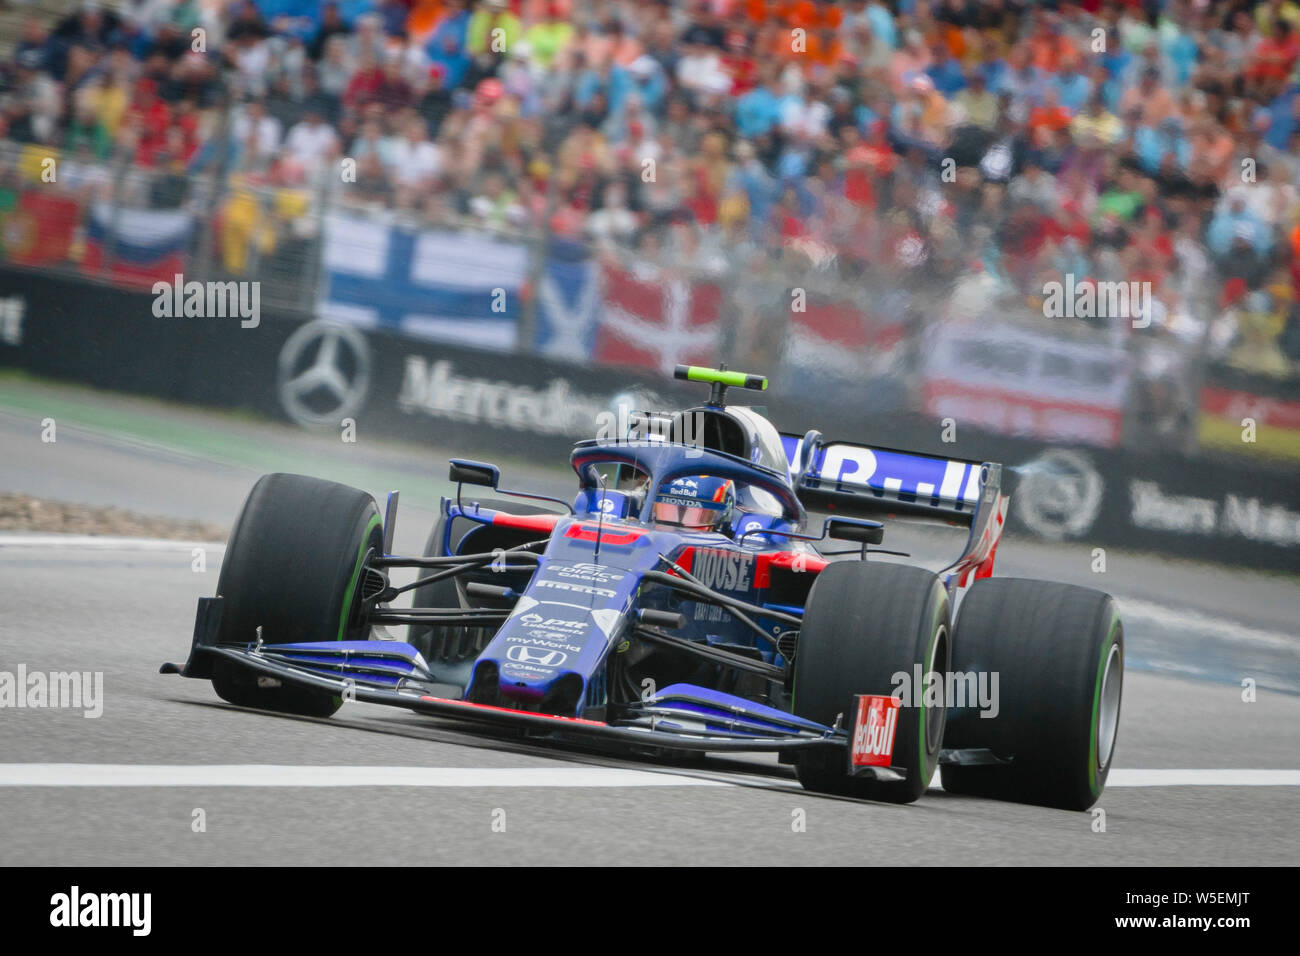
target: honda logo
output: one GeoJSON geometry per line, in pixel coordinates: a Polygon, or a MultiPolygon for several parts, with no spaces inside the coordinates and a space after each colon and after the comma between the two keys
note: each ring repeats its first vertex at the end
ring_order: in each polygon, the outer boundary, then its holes
{"type": "Polygon", "coordinates": [[[567,654],[561,651],[543,649],[517,644],[511,644],[507,649],[506,655],[509,660],[519,663],[550,667],[558,666],[567,660],[567,654]]]}

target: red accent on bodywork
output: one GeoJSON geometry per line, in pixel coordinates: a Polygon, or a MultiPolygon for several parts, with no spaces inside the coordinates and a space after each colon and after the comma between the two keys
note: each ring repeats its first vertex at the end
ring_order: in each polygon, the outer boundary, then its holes
{"type": "Polygon", "coordinates": [[[759,589],[770,587],[770,575],[773,568],[788,570],[797,573],[817,574],[825,568],[829,562],[815,555],[805,552],[782,552],[771,554],[761,554],[757,556],[754,577],[754,586],[759,589]]]}
{"type": "Polygon", "coordinates": [[[644,532],[633,530],[618,531],[608,529],[600,530],[595,526],[574,524],[569,527],[565,533],[565,537],[594,542],[599,538],[601,543],[613,545],[625,545],[637,540],[644,536],[644,532]]]}
{"type": "Polygon", "coordinates": [[[861,695],[857,697],[857,703],[851,736],[850,762],[852,767],[890,767],[900,706],[900,700],[892,696],[874,695],[861,695]]]}
{"type": "Polygon", "coordinates": [[[980,539],[974,545],[965,559],[953,569],[957,577],[958,587],[965,587],[973,580],[992,576],[997,547],[1000,543],[1007,507],[1010,500],[1004,495],[999,495],[993,506],[997,509],[980,539]]]}
{"type": "MultiPolygon", "coordinates": [[[[771,568],[785,569],[801,573],[817,574],[828,565],[826,560],[806,552],[781,552],[756,554],[753,582],[755,588],[763,589],[770,586],[771,568]]],[[[673,561],[686,572],[692,572],[695,546],[687,546],[673,561]]],[[[673,574],[671,567],[668,573],[673,574]]]]}
{"type": "Polygon", "coordinates": [[[596,726],[609,726],[606,723],[583,718],[555,715],[482,704],[466,701],[441,698],[426,695],[422,695],[421,699],[430,702],[452,704],[468,708],[554,720],[559,722],[574,723],[596,726]]]}
{"type": "Polygon", "coordinates": [[[988,555],[976,568],[975,575],[975,579],[987,578],[993,575],[994,564],[997,550],[997,544],[995,544],[988,555]]]}
{"type": "Polygon", "coordinates": [[[520,515],[514,515],[502,512],[493,514],[492,523],[494,525],[550,533],[561,516],[554,514],[520,515]]]}

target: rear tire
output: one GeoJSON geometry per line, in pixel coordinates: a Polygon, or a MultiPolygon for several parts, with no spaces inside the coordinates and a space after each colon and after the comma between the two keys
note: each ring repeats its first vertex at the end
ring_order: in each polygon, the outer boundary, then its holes
{"type": "Polygon", "coordinates": [[[1071,585],[1022,579],[987,579],[976,582],[961,605],[954,635],[954,671],[998,674],[997,716],[983,718],[975,706],[950,710],[945,749],[987,749],[1006,763],[979,765],[945,764],[941,769],[943,788],[949,792],[1084,811],[1099,799],[1108,776],[1118,731],[1124,663],[1123,627],[1113,599],[1103,592],[1071,585]]]}
{"type": "MultiPolygon", "coordinates": [[[[371,495],[341,484],[293,474],[270,474],[260,479],[249,494],[226,549],[216,593],[223,598],[219,643],[231,644],[254,642],[260,625],[264,644],[365,639],[368,629],[360,619],[357,597],[361,586],[363,561],[368,550],[383,553],[381,518],[371,495]]],[[[257,677],[220,658],[214,662],[212,682],[219,696],[234,704],[322,718],[334,713],[343,701],[337,696],[290,685],[260,687],[257,677]]]]}
{"type": "MultiPolygon", "coordinates": [[[[829,564],[820,574],[809,595],[794,662],[793,711],[799,716],[832,726],[842,714],[842,727],[852,730],[856,695],[892,695],[896,689],[894,676],[902,671],[911,681],[917,664],[925,675],[932,671],[947,674],[950,656],[948,595],[937,575],[920,568],[902,565],[846,561],[829,564]]],[[[801,785],[812,791],[900,803],[914,802],[926,790],[937,766],[946,715],[944,708],[928,708],[921,699],[921,706],[901,707],[893,747],[893,763],[905,771],[904,779],[892,782],[848,775],[848,758],[842,752],[801,754],[794,763],[801,785]]]]}

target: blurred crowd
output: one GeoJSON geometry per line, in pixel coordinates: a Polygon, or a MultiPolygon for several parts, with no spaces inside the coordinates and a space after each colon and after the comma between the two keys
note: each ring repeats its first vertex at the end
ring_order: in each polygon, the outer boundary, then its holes
{"type": "MultiPolygon", "coordinates": [[[[893,0],[141,0],[112,6],[90,1],[53,25],[32,16],[4,67],[0,136],[29,151],[16,174],[36,175],[35,157],[54,151],[63,158],[60,186],[92,198],[113,188],[112,163],[152,170],[149,202],[184,204],[192,183],[214,171],[230,184],[218,213],[230,236],[249,231],[255,210],[243,188],[287,189],[282,217],[305,217],[315,196],[396,217],[586,240],[609,252],[701,273],[821,273],[857,287],[867,308],[880,285],[941,292],[945,317],[969,322],[1017,311],[1040,314],[1047,282],[1150,282],[1154,301],[1146,336],[1192,346],[1250,372],[1287,377],[1300,369],[1300,4],[1291,0],[893,0]]],[[[1118,335],[1134,334],[1131,321],[1094,320],[1118,335]]],[[[228,245],[227,266],[239,266],[238,245],[228,245]]]]}

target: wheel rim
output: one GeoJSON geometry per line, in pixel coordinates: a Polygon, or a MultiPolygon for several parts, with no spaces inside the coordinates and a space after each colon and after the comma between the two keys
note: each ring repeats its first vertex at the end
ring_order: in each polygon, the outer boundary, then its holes
{"type": "Polygon", "coordinates": [[[1106,768],[1110,761],[1117,733],[1122,683],[1122,653],[1118,642],[1111,644],[1103,673],[1097,721],[1097,766],[1099,770],[1106,768]]]}

